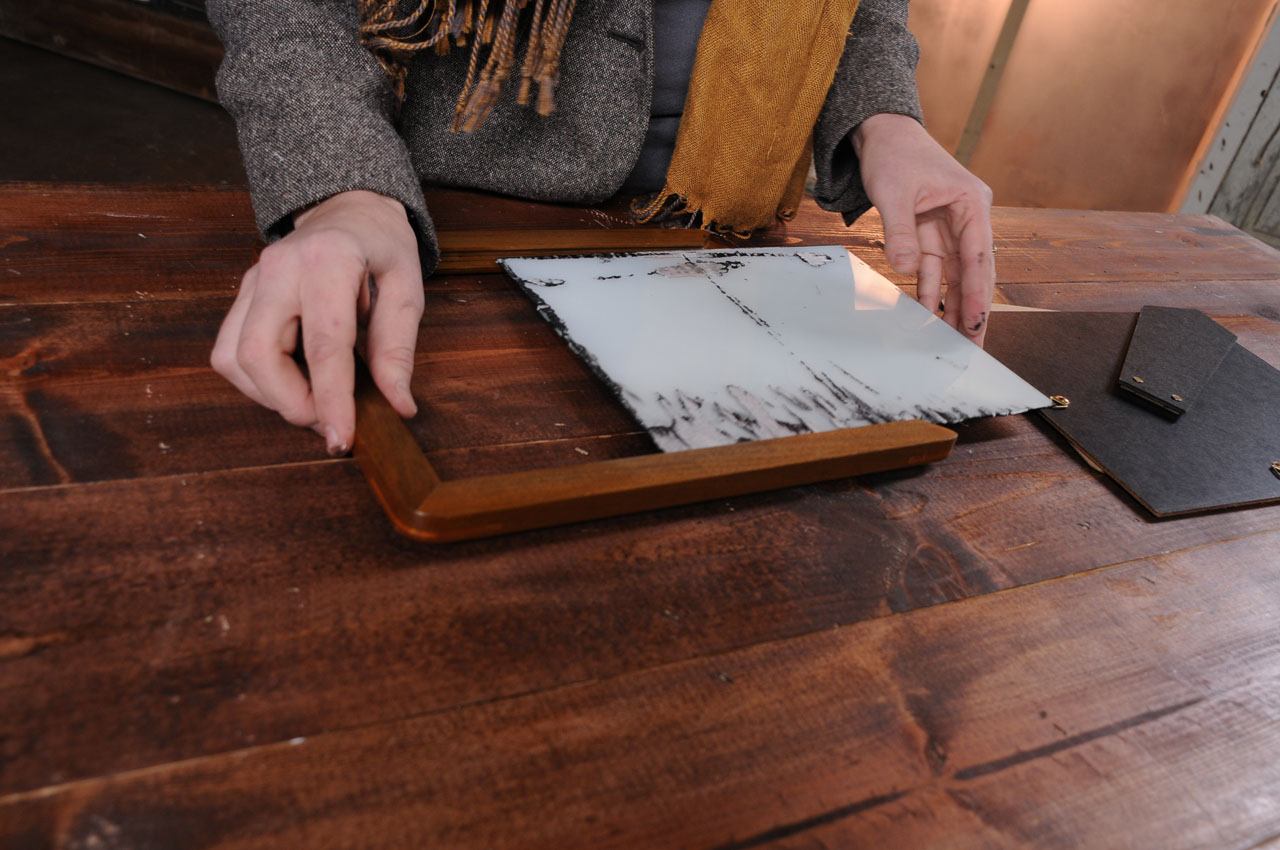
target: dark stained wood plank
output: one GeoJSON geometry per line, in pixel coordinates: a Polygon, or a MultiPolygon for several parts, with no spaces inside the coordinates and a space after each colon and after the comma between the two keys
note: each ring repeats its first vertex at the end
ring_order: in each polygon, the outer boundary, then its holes
{"type": "Polygon", "coordinates": [[[1280,321],[1280,278],[1254,281],[1234,280],[1226,285],[1217,280],[1188,278],[1181,280],[1110,280],[1091,282],[1064,282],[1056,284],[1000,282],[996,285],[1003,301],[1021,306],[1066,311],[1099,311],[1136,312],[1146,305],[1177,306],[1200,310],[1221,319],[1232,316],[1254,316],[1274,322],[1280,321]]]}
{"type": "MultiPolygon", "coordinates": [[[[246,191],[216,188],[10,184],[0,187],[0,303],[185,297],[192,294],[231,294],[252,260],[258,242],[246,191]]],[[[1280,278],[1280,253],[1213,217],[998,208],[992,214],[998,244],[997,269],[1005,291],[1018,304],[1023,295],[1004,288],[1011,283],[1059,284],[1068,282],[1193,280],[1271,281],[1280,278]]],[[[625,205],[615,202],[595,209],[522,201],[444,189],[429,190],[428,202],[437,226],[444,230],[490,227],[495,219],[519,229],[632,228],[625,205]]],[[[859,255],[899,284],[911,281],[891,272],[880,250],[883,247],[882,226],[874,210],[847,229],[838,215],[823,212],[809,201],[802,205],[800,214],[753,243],[840,243],[859,249],[859,255]]]]}
{"type": "MultiPolygon", "coordinates": [[[[996,207],[992,215],[998,277],[1001,281],[1050,284],[1103,279],[1142,280],[1213,279],[1222,280],[1273,280],[1280,276],[1280,252],[1213,216],[1204,216],[996,207]]],[[[875,209],[846,229],[839,216],[825,213],[806,201],[796,219],[769,232],[760,241],[784,237],[811,244],[838,243],[856,247],[883,248],[882,224],[875,209]]],[[[881,254],[872,252],[863,258],[897,282],[904,280],[890,271],[881,254]]]]}
{"type": "MultiPolygon", "coordinates": [[[[208,353],[230,298],[174,298],[131,301],[0,306],[0,361],[7,374],[0,382],[0,489],[315,460],[320,441],[252,404],[208,368],[208,353]]],[[[520,452],[476,454],[493,461],[459,469],[460,449],[589,440],[639,432],[633,421],[502,275],[429,280],[414,388],[422,412],[410,425],[428,453],[444,452],[441,471],[449,477],[528,469],[520,452]]],[[[1280,325],[1270,319],[1228,315],[1219,319],[1254,353],[1280,365],[1280,325]]],[[[1091,285],[1091,305],[1108,309],[1124,298],[1125,287],[1091,285]]],[[[564,442],[551,456],[530,455],[530,464],[570,461],[574,446],[564,442]]],[[[1245,297],[1228,308],[1266,313],[1268,306],[1245,297]]],[[[606,441],[606,445],[650,450],[647,439],[629,442],[606,441]]]]}
{"type": "Polygon", "coordinates": [[[258,244],[247,193],[242,189],[210,187],[143,187],[73,184],[18,184],[0,185],[0,305],[22,303],[77,303],[89,301],[142,301],[163,298],[181,299],[201,295],[233,296],[258,244]]]}
{"type": "MultiPolygon", "coordinates": [[[[245,186],[247,182],[231,117],[219,106],[9,39],[0,37],[0,112],[7,116],[4,133],[0,135],[0,181],[15,181],[215,184],[245,186]]],[[[63,4],[23,4],[50,7],[63,4]]]]}
{"type": "MultiPolygon", "coordinates": [[[[1280,508],[1151,521],[1031,417],[971,423],[948,462],[925,469],[810,487],[440,549],[395,538],[351,461],[317,461],[319,442],[242,399],[206,367],[208,345],[256,243],[244,194],[42,188],[38,201],[0,203],[0,846],[182,845],[188,833],[213,846],[386,842],[385,823],[453,830],[441,842],[562,846],[674,843],[668,824],[711,824],[703,846],[837,846],[882,833],[912,847],[918,835],[965,846],[1107,846],[1110,837],[1160,826],[1158,801],[1195,798],[1239,830],[1191,834],[1216,847],[1270,836],[1258,758],[1274,765],[1274,743],[1216,695],[1184,710],[1150,716],[1196,697],[1148,691],[1149,676],[1063,665],[1053,639],[1088,657],[1090,641],[1163,648],[1147,631],[1128,632],[1134,609],[1115,604],[1107,581],[1071,601],[1015,607],[1022,619],[984,644],[990,609],[977,608],[972,622],[959,616],[992,591],[1182,549],[1167,602],[1162,590],[1140,609],[1158,618],[1197,610],[1198,581],[1239,585],[1259,601],[1276,598],[1269,580],[1231,570],[1266,570],[1279,561],[1280,508]],[[1114,812],[1122,796],[1081,785],[1100,761],[1070,762],[1084,748],[1186,716],[1210,727],[1247,730],[1228,750],[1227,739],[1181,734],[1159,740],[1159,758],[1102,751],[1105,773],[1130,783],[1134,817],[1083,825],[1078,797],[1101,811],[1114,812]],[[758,667],[793,701],[687,701],[682,680],[719,653],[784,652],[758,667]],[[905,676],[902,696],[846,666],[810,664],[818,634],[836,624],[843,656],[905,676]],[[304,752],[310,742],[341,739],[338,756],[258,771],[261,753],[304,752]],[[944,626],[906,617],[891,641],[877,618],[960,599],[944,626]],[[188,758],[186,771],[245,763],[209,804],[203,780],[160,766],[188,758]],[[608,741],[579,758],[542,730],[603,730],[608,741]],[[1045,711],[1065,732],[1000,713],[1045,691],[1045,711]],[[897,777],[942,760],[960,790],[936,783],[916,788],[897,777]],[[397,731],[448,717],[458,748],[397,731]],[[83,480],[66,486],[42,453],[51,441],[83,480]],[[981,719],[973,739],[937,695],[950,694],[981,719]],[[505,715],[511,697],[566,688],[519,704],[541,706],[505,715]],[[832,716],[848,725],[839,741],[821,730],[832,716]],[[602,694],[585,712],[563,694],[602,694]],[[909,704],[919,729],[879,696],[909,704]],[[619,743],[634,738],[632,761],[615,758],[619,743]],[[294,790],[311,808],[261,803],[289,799],[294,790]],[[1030,665],[1020,677],[1002,665],[1014,657],[1030,665]],[[144,771],[106,784],[94,778],[120,771],[144,771]],[[1171,777],[1208,774],[1194,790],[1171,777]],[[740,793],[745,776],[774,778],[740,793]],[[445,791],[423,787],[432,770],[445,791]]],[[[430,282],[416,387],[425,413],[413,424],[434,463],[448,476],[644,452],[649,446],[609,398],[499,276],[463,276],[430,282]]],[[[1019,287],[1008,300],[1129,310],[1125,289],[1144,286],[1156,304],[1188,299],[1222,319],[1243,344],[1280,365],[1273,308],[1276,255],[1211,219],[997,211],[1002,278],[1019,287]],[[1107,276],[1114,257],[1133,256],[1131,283],[1107,276]]],[[[1224,670],[1268,681],[1270,632],[1229,605],[1175,619],[1160,670],[1196,687],[1224,670]],[[1234,618],[1223,633],[1184,640],[1177,623],[1234,618]]],[[[511,211],[522,226],[633,226],[608,211],[498,201],[459,193],[432,195],[447,228],[511,211]]],[[[874,216],[847,232],[836,217],[800,218],[812,240],[862,244],[878,264],[874,216]]]]}
{"type": "MultiPolygon", "coordinates": [[[[13,183],[0,187],[0,304],[174,298],[233,293],[261,246],[246,190],[233,188],[13,183]]],[[[635,230],[637,225],[625,218],[596,216],[583,208],[525,202],[440,189],[428,195],[431,208],[472,217],[440,226],[446,230],[491,228],[495,220],[509,222],[512,229],[579,229],[593,235],[603,226],[635,230]]]]}
{"type": "MultiPolygon", "coordinates": [[[[0,454],[6,487],[26,486],[309,460],[315,458],[317,440],[280,424],[275,416],[250,404],[207,368],[207,354],[228,300],[194,299],[0,307],[0,357],[10,373],[0,405],[7,441],[0,454]]],[[[415,388],[423,407],[413,429],[428,452],[636,432],[632,422],[501,275],[430,281],[415,388]]],[[[1273,320],[1221,317],[1246,347],[1273,363],[1280,363],[1280,328],[1273,320]]],[[[1112,308],[1124,287],[1095,286],[1093,300],[1112,308]]],[[[514,466],[448,471],[449,476],[521,468],[513,455],[514,466]]]]}
{"type": "Polygon", "coordinates": [[[298,728],[234,753],[0,798],[0,833],[34,846],[161,845],[168,847],[241,848],[320,842],[348,847],[656,847],[725,848],[839,846],[1058,847],[1253,848],[1280,835],[1280,727],[1273,721],[1280,677],[1280,635],[1269,625],[1280,613],[1280,559],[1258,560],[1258,551],[1280,552],[1280,534],[1272,532],[1035,586],[559,689],[362,727],[307,734],[298,728]]]}
{"type": "Polygon", "coordinates": [[[1253,353],[1266,360],[1272,365],[1280,368],[1280,322],[1280,317],[1256,318],[1252,316],[1215,316],[1216,320],[1229,330],[1237,335],[1239,343],[1253,353]]]}
{"type": "MultiPolygon", "coordinates": [[[[193,298],[121,302],[0,306],[0,427],[7,438],[0,443],[0,489],[297,462],[322,457],[322,446],[314,434],[285,425],[277,416],[252,404],[208,367],[209,352],[229,299],[193,298]]],[[[430,285],[414,390],[422,411],[411,425],[428,453],[444,452],[442,470],[455,477],[567,463],[594,449],[583,440],[609,447],[633,446],[635,453],[654,450],[646,437],[624,441],[601,438],[639,434],[636,424],[502,276],[493,275],[467,282],[433,281],[430,285]],[[459,470],[460,450],[529,444],[533,453],[485,451],[475,457],[492,460],[459,470]]]]}
{"type": "Polygon", "coordinates": [[[60,0],[56,3],[30,3],[19,0],[0,0],[0,34],[209,100],[216,100],[214,78],[223,54],[222,45],[201,14],[204,4],[161,2],[158,10],[149,3],[124,0],[60,0]]]}
{"type": "Polygon", "coordinates": [[[466,544],[429,548],[397,538],[350,460],[0,493],[0,562],[15,566],[0,575],[0,633],[8,649],[0,700],[8,756],[0,767],[0,788],[9,791],[213,753],[254,743],[412,715],[711,654],[1070,574],[1085,569],[1248,537],[1230,557],[1255,563],[1271,561],[1270,538],[1248,536],[1280,528],[1280,506],[1157,523],[1028,420],[1020,417],[966,425],[952,458],[930,467],[466,544]]]}
{"type": "MultiPolygon", "coordinates": [[[[963,540],[971,553],[1018,585],[1197,545],[1197,537],[1205,543],[1250,535],[1280,527],[1280,506],[1235,510],[1173,520],[1153,519],[1111,480],[1092,470],[1045,424],[1027,417],[1009,421],[1029,429],[1025,434],[1002,422],[969,426],[999,433],[999,439],[981,439],[961,428],[961,443],[948,461],[898,489],[883,491],[878,481],[873,490],[886,493],[896,511],[941,518],[953,540],[963,540]],[[983,479],[1001,484],[989,489],[975,484],[983,479]]],[[[933,569],[939,583],[951,578],[956,560],[949,547],[941,546],[918,559],[918,570],[933,569]]],[[[909,599],[913,587],[929,586],[918,579],[904,582],[901,592],[909,599]]],[[[913,607],[913,602],[902,601],[896,610],[913,607]]]]}
{"type": "Polygon", "coordinates": [[[1280,252],[1212,216],[1191,216],[1150,213],[1129,213],[999,208],[992,215],[998,245],[997,268],[1001,280],[1055,282],[1107,278],[1129,280],[1219,279],[1223,280],[1275,279],[1280,268],[1280,252]]]}
{"type": "MultiPolygon", "coordinates": [[[[1102,276],[1136,280],[1193,279],[1275,279],[1280,271],[1280,252],[1213,216],[997,207],[992,211],[1000,279],[1015,282],[1047,282],[1086,281],[1102,276]]],[[[427,195],[435,223],[443,229],[463,229],[485,221],[485,213],[500,209],[504,220],[521,229],[631,226],[625,202],[612,201],[589,209],[505,199],[438,188],[427,195]]],[[[758,236],[752,243],[846,244],[856,248],[883,249],[883,225],[875,209],[847,228],[839,215],[820,210],[811,199],[804,200],[795,219],[758,236]]],[[[881,255],[874,250],[861,255],[883,273],[889,273],[881,255]]]]}
{"type": "MultiPolygon", "coordinates": [[[[858,491],[814,500],[808,488],[470,544],[422,548],[393,533],[352,462],[320,464],[0,495],[0,562],[22,566],[1,575],[0,631],[8,648],[0,710],[6,744],[0,786],[7,790],[198,755],[322,728],[337,728],[512,694],[815,629],[882,610],[882,589],[909,550],[915,522],[874,520],[875,499],[858,491]],[[281,492],[306,493],[293,507],[280,504],[281,492]]],[[[987,587],[977,571],[968,586],[987,587]]]]}

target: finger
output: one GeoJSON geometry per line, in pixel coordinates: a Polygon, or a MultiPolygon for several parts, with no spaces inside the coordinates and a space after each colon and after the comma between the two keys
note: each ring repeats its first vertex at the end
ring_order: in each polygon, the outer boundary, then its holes
{"type": "Polygon", "coordinates": [[[317,421],[309,385],[292,356],[297,344],[297,335],[300,312],[295,281],[267,280],[260,267],[258,282],[246,315],[237,347],[237,362],[256,388],[266,406],[277,411],[290,423],[301,426],[310,426],[317,421]]]}
{"type": "Polygon", "coordinates": [[[992,251],[993,238],[991,228],[989,214],[985,208],[979,208],[966,218],[959,233],[961,304],[960,302],[959,329],[980,345],[984,341],[990,307],[994,292],[995,276],[994,257],[992,251]]]}
{"type": "Polygon", "coordinates": [[[941,286],[943,278],[946,248],[937,221],[925,220],[918,230],[921,254],[917,277],[917,300],[931,312],[937,312],[941,299],[941,286]]]}
{"type": "Polygon", "coordinates": [[[363,271],[336,264],[327,268],[312,270],[320,278],[309,287],[301,308],[302,334],[316,416],[331,455],[345,454],[353,443],[355,427],[354,385],[355,379],[354,354],[357,332],[357,306],[363,281],[363,271]]]}
{"type": "MultiPolygon", "coordinates": [[[[944,223],[940,223],[939,228],[945,247],[943,251],[943,268],[944,276],[949,292],[953,291],[959,296],[963,279],[963,269],[958,246],[955,239],[951,237],[949,227],[944,223]]],[[[956,299],[958,307],[960,298],[956,299]]]]}
{"type": "Polygon", "coordinates": [[[962,319],[962,307],[964,300],[963,277],[963,268],[957,248],[953,247],[947,255],[943,265],[947,287],[946,308],[943,314],[944,321],[957,329],[961,331],[962,319]]]}
{"type": "Polygon", "coordinates": [[[879,209],[883,222],[885,237],[885,253],[891,267],[896,271],[903,274],[912,274],[917,272],[921,257],[917,234],[917,221],[912,198],[900,195],[887,199],[880,199],[879,209]]]}
{"type": "Polygon", "coordinates": [[[370,370],[376,384],[397,412],[406,417],[414,416],[418,410],[410,390],[410,380],[414,364],[414,356],[424,301],[420,268],[415,264],[385,271],[378,279],[378,296],[374,306],[369,326],[368,343],[370,370]]]}
{"type": "Polygon", "coordinates": [[[240,366],[237,357],[237,349],[245,318],[252,300],[257,278],[256,265],[245,274],[236,298],[221,325],[210,358],[210,362],[215,371],[258,405],[269,406],[253,382],[240,366]]]}
{"type": "Polygon", "coordinates": [[[357,306],[357,318],[359,324],[366,324],[369,320],[373,307],[377,300],[377,284],[372,275],[366,271],[359,292],[357,306]]]}
{"type": "Polygon", "coordinates": [[[947,284],[945,301],[940,295],[931,299],[926,305],[936,312],[940,305],[943,309],[943,319],[950,324],[955,325],[954,315],[958,312],[959,296],[960,265],[955,239],[951,238],[949,221],[936,210],[921,215],[919,231],[922,256],[922,270],[927,261],[929,268],[927,288],[930,293],[941,290],[943,280],[947,284]]]}

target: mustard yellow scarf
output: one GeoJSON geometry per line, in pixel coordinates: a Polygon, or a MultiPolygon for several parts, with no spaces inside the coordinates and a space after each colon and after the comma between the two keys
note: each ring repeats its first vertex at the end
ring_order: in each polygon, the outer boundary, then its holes
{"type": "MultiPolygon", "coordinates": [[[[742,235],[794,214],[802,196],[811,153],[811,133],[835,74],[859,0],[714,0],[703,28],[674,153],[662,193],[635,211],[644,219],[670,209],[700,215],[704,227],[742,235]]],[[[517,19],[531,0],[423,0],[413,14],[396,18],[398,0],[359,0],[362,18],[361,38],[388,71],[398,96],[403,97],[406,58],[414,52],[429,47],[441,52],[474,39],[468,75],[455,112],[453,129],[470,132],[482,125],[515,67],[517,19]],[[483,66],[480,61],[484,45],[491,46],[483,66]]],[[[553,111],[560,52],[567,36],[576,0],[536,0],[520,80],[519,103],[527,103],[534,83],[539,87],[537,109],[543,115],[553,111]]]]}

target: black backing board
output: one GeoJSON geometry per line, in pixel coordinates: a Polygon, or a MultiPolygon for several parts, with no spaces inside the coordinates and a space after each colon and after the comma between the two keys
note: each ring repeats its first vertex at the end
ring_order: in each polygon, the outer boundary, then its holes
{"type": "Polygon", "coordinates": [[[1068,397],[1069,408],[1040,412],[1078,449],[1158,517],[1211,509],[1280,500],[1280,481],[1270,468],[1280,458],[1280,371],[1235,343],[1194,405],[1175,421],[1127,398],[1116,383],[1138,317],[1135,313],[993,312],[986,349],[1043,393],[1068,397]]]}
{"type": "Polygon", "coordinates": [[[1202,397],[1206,386],[1235,344],[1236,336],[1199,310],[1146,305],[1140,312],[1117,382],[1121,388],[1175,416],[1181,415],[1202,397]]]}

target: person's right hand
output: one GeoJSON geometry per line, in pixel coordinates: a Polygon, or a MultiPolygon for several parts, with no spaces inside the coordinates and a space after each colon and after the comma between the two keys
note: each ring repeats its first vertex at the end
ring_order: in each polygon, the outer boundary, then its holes
{"type": "Polygon", "coordinates": [[[289,423],[314,429],[324,437],[330,454],[343,454],[351,447],[355,434],[354,359],[358,316],[369,315],[367,344],[370,370],[378,387],[401,416],[412,416],[417,411],[409,387],[424,296],[416,239],[402,203],[370,191],[349,191],[334,196],[295,216],[295,231],[263,250],[258,262],[245,274],[237,297],[222,324],[211,357],[213,368],[251,399],[280,413],[289,423]],[[300,332],[310,382],[293,358],[300,332]]]}

